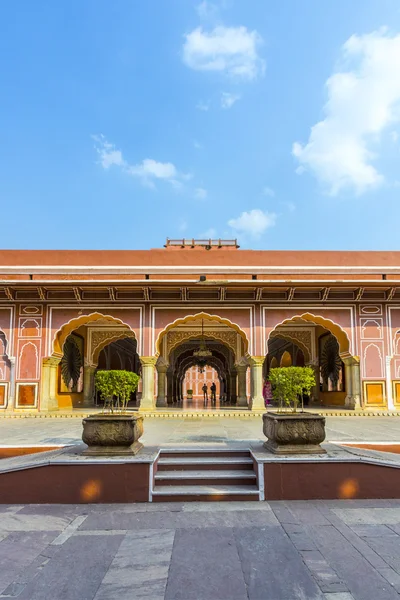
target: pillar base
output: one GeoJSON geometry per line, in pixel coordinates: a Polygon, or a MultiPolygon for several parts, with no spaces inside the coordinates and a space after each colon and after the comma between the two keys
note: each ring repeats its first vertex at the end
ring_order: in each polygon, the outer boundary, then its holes
{"type": "Polygon", "coordinates": [[[165,397],[161,397],[163,398],[157,398],[156,405],[156,407],[167,407],[167,401],[165,397]]]}
{"type": "Polygon", "coordinates": [[[265,410],[265,404],[263,396],[257,396],[255,397],[250,399],[249,406],[249,410],[254,411],[260,411],[264,412],[265,410]]]}
{"type": "Polygon", "coordinates": [[[361,410],[361,404],[360,397],[356,395],[347,395],[345,399],[345,408],[349,409],[350,410],[361,410]]]}
{"type": "Polygon", "coordinates": [[[246,396],[239,396],[237,399],[237,406],[243,407],[247,407],[248,405],[248,401],[246,396]]]}
{"type": "Polygon", "coordinates": [[[40,412],[52,412],[59,411],[59,409],[58,402],[56,398],[50,398],[46,400],[45,406],[44,407],[42,403],[39,408],[40,412]]]}

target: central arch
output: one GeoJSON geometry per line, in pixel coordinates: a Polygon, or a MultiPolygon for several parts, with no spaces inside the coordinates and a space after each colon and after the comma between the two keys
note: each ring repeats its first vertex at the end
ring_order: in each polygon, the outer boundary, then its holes
{"type": "MultiPolygon", "coordinates": [[[[241,338],[243,345],[243,354],[247,355],[249,351],[249,341],[244,331],[235,323],[226,318],[223,318],[217,315],[213,315],[203,312],[202,312],[177,319],[165,327],[158,335],[155,345],[155,356],[159,357],[161,353],[162,343],[165,338],[171,330],[185,324],[198,321],[209,321],[218,323],[226,326],[237,333],[241,338]]],[[[210,331],[206,334],[211,336],[210,331]]]]}

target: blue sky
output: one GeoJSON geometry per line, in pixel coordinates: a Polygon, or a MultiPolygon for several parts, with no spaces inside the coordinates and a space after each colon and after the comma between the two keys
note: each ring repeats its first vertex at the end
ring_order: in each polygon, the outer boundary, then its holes
{"type": "Polygon", "coordinates": [[[398,0],[220,0],[213,2],[182,0],[34,0],[5,0],[1,6],[0,35],[0,182],[1,248],[62,248],[127,249],[162,247],[166,237],[236,237],[245,249],[398,249],[400,214],[400,4],[398,0]]]}

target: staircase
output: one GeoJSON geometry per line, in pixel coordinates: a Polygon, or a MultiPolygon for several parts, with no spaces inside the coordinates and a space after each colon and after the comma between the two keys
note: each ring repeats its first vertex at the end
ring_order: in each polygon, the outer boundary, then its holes
{"type": "Polygon", "coordinates": [[[154,465],[154,477],[152,495],[153,502],[211,501],[228,501],[251,500],[258,501],[260,496],[257,478],[257,465],[248,450],[209,450],[187,451],[161,450],[158,458],[154,465]]]}

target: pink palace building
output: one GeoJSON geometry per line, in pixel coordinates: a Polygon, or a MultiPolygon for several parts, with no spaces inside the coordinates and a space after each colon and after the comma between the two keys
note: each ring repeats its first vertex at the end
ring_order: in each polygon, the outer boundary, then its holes
{"type": "Polygon", "coordinates": [[[203,407],[203,384],[217,383],[216,407],[255,411],[264,410],[263,385],[272,366],[311,365],[315,370],[317,383],[308,401],[310,406],[339,407],[349,410],[400,410],[400,252],[360,252],[262,251],[240,250],[235,240],[183,240],[168,240],[164,248],[139,251],[42,251],[0,250],[0,411],[71,411],[100,405],[93,382],[96,369],[123,369],[141,373],[140,387],[130,403],[144,411],[203,407]]]}

